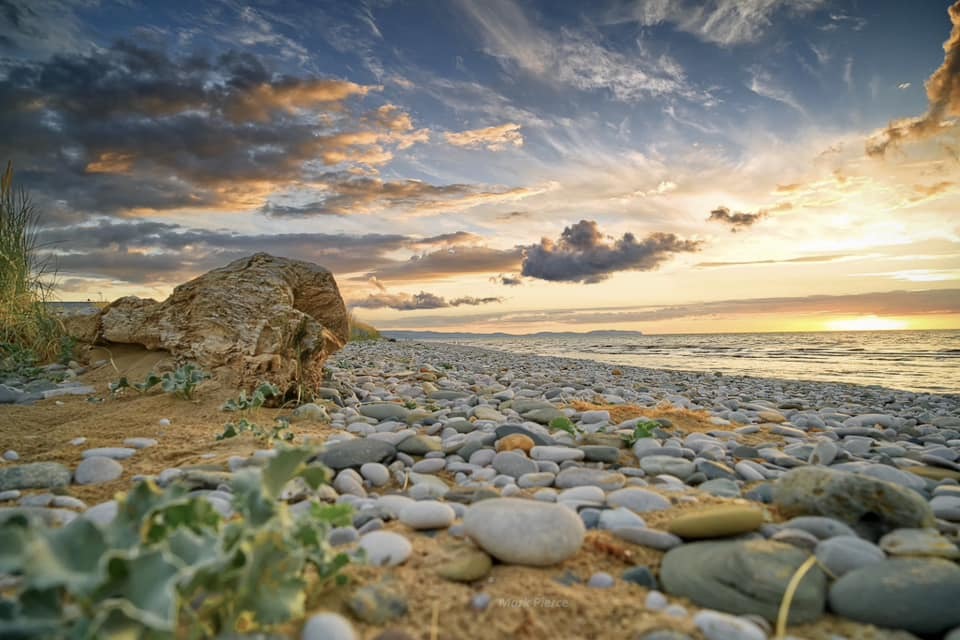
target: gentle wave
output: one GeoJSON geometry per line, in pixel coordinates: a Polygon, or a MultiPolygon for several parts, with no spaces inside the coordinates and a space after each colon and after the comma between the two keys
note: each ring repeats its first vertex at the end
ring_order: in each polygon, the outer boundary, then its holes
{"type": "Polygon", "coordinates": [[[672,335],[647,335],[607,339],[601,342],[589,337],[537,338],[481,338],[456,341],[467,344],[534,354],[582,358],[617,364],[663,369],[716,372],[727,374],[874,385],[919,392],[942,393],[960,393],[960,330],[944,331],[910,331],[672,335]]]}

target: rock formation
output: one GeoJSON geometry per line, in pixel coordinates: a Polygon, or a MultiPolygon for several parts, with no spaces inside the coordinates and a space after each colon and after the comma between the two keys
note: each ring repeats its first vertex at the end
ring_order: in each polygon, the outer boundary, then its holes
{"type": "Polygon", "coordinates": [[[322,379],[322,366],[327,356],[343,346],[349,337],[347,313],[332,272],[312,263],[258,253],[233,262],[176,287],[171,296],[162,302],[129,296],[118,299],[94,316],[83,316],[65,321],[68,331],[84,342],[108,345],[112,343],[137,344],[152,350],[166,350],[177,360],[193,362],[208,372],[237,374],[239,384],[254,384],[260,381],[269,381],[288,391],[301,382],[313,383],[322,379]]]}

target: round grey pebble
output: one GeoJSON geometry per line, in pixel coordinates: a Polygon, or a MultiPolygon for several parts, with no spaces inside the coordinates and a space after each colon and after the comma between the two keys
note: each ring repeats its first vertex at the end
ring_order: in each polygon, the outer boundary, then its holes
{"type": "Polygon", "coordinates": [[[311,617],[304,626],[301,633],[301,640],[356,640],[357,636],[350,621],[337,613],[329,612],[324,612],[311,617]]]}
{"type": "Polygon", "coordinates": [[[122,465],[112,458],[95,456],[87,458],[80,463],[74,473],[74,480],[77,484],[84,485],[92,485],[105,483],[118,479],[123,474],[123,469],[122,465]]]}
{"type": "Polygon", "coordinates": [[[598,588],[602,589],[611,588],[615,585],[615,579],[609,573],[603,572],[595,572],[588,580],[587,586],[593,588],[598,588]]]}
{"type": "Polygon", "coordinates": [[[485,611],[489,606],[491,602],[491,596],[488,594],[483,592],[475,595],[471,598],[471,607],[477,611],[485,611]]]}
{"type": "Polygon", "coordinates": [[[870,542],[854,536],[837,536],[819,542],[815,549],[815,554],[818,560],[831,575],[839,578],[849,572],[870,564],[883,561],[886,557],[882,549],[870,542]]]}
{"type": "Polygon", "coordinates": [[[18,461],[20,458],[19,454],[13,450],[6,450],[3,455],[3,459],[11,462],[18,461]]]}

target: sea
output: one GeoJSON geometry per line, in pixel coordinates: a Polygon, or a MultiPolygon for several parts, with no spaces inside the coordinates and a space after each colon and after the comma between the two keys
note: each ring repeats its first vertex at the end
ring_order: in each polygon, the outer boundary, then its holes
{"type": "Polygon", "coordinates": [[[960,330],[927,330],[923,331],[881,331],[642,335],[626,337],[599,337],[568,335],[560,337],[484,337],[449,339],[443,341],[520,353],[586,359],[612,364],[671,370],[705,372],[787,379],[872,385],[918,392],[960,394],[960,330]]]}

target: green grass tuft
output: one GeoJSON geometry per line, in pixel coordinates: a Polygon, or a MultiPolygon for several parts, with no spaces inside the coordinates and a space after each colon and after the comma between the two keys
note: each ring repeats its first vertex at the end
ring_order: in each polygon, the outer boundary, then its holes
{"type": "Polygon", "coordinates": [[[349,342],[379,340],[382,338],[381,333],[373,326],[358,319],[352,310],[348,316],[350,331],[349,342]]]}

